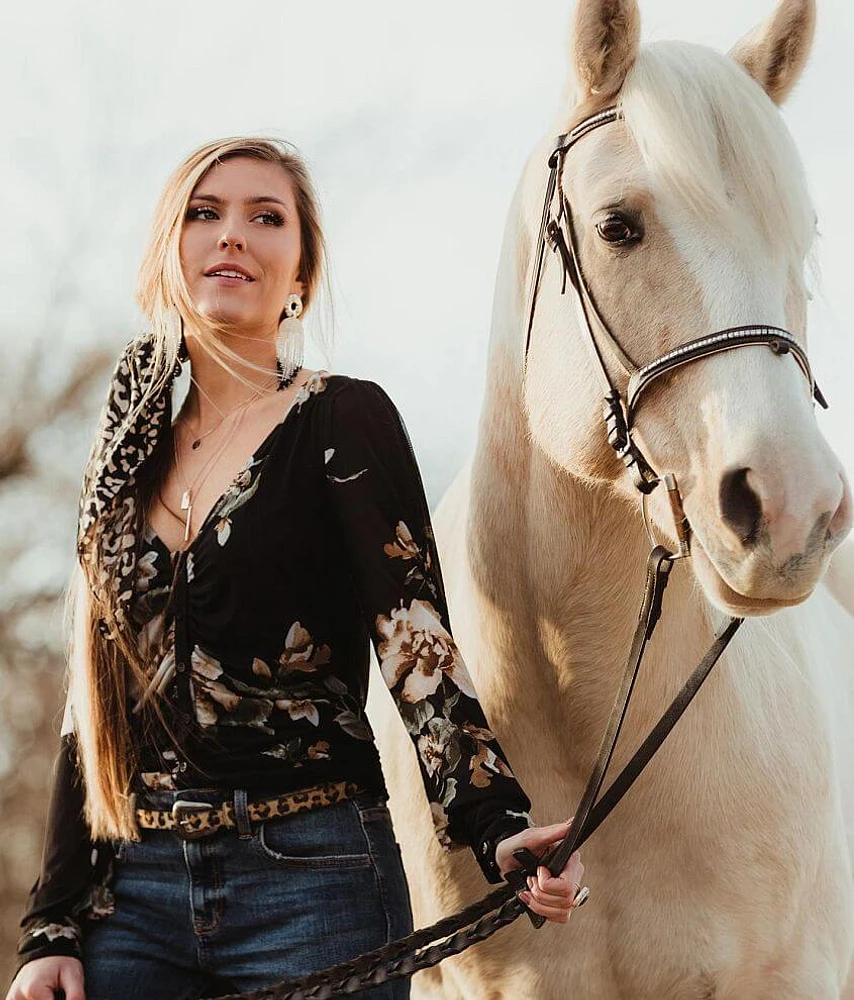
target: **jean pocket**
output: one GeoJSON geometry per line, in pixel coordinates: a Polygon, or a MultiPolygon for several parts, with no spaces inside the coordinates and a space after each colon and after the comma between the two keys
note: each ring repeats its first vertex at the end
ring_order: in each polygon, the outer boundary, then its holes
{"type": "Polygon", "coordinates": [[[356,810],[347,801],[338,804],[288,816],[272,818],[260,823],[252,839],[255,850],[266,860],[280,867],[328,869],[367,868],[374,863],[356,810]]]}
{"type": "Polygon", "coordinates": [[[357,803],[358,810],[363,821],[386,823],[391,824],[391,815],[387,806],[383,804],[362,805],[357,803]]]}

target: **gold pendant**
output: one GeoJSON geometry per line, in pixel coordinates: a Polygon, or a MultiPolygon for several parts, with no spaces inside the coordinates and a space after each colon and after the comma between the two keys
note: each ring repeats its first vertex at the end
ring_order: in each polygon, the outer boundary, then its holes
{"type": "Polygon", "coordinates": [[[192,511],[192,505],[187,506],[187,516],[185,526],[184,541],[187,542],[190,536],[190,527],[192,511]]]}
{"type": "Polygon", "coordinates": [[[183,493],[181,500],[180,506],[182,510],[186,510],[190,508],[191,504],[190,493],[189,489],[183,493]]]}

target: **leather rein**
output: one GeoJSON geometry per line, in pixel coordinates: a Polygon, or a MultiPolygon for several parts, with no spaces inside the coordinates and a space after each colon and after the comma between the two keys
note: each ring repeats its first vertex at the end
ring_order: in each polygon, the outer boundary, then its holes
{"type": "MultiPolygon", "coordinates": [[[[570,131],[558,137],[547,161],[550,169],[541,220],[526,329],[525,369],[527,362],[539,289],[548,246],[559,256],[563,270],[562,295],[569,280],[575,290],[595,365],[603,390],[603,419],[609,444],[628,471],[643,500],[661,483],[667,491],[676,531],[678,553],[654,544],[648,560],[644,598],[629,657],[592,773],[567,835],[545,862],[553,876],[560,872],[575,849],[600,825],[642,771],[687,708],[742,623],[744,618],[730,617],[717,632],[711,646],[655,727],[603,796],[598,798],[625,716],[643,656],[659,618],[664,591],[674,560],[690,557],[691,531],[674,474],[658,475],[632,436],[635,414],[643,394],[657,379],[681,366],[729,350],[763,344],[779,355],[792,355],[808,381],[811,396],[825,409],[828,405],[814,378],[805,350],[789,331],[775,326],[754,324],[721,330],[687,342],[640,367],[623,348],[602,315],[584,275],[571,206],[563,190],[562,177],[566,155],[579,140],[599,128],[617,121],[623,116],[614,105],[584,119],[570,131]],[[626,377],[625,393],[612,380],[603,352],[603,344],[626,377]]],[[[529,871],[537,859],[525,857],[529,871]]],[[[518,885],[525,880],[510,872],[518,885]]]]}
{"type": "Polygon", "coordinates": [[[535,928],[546,920],[526,907],[515,893],[526,888],[526,878],[544,864],[554,877],[562,871],[574,851],[597,829],[633,785],[689,705],[744,620],[734,616],[723,623],[701,661],[631,759],[601,796],[602,787],[623,725],[645,651],[660,618],[664,593],[674,561],[690,556],[690,530],[675,477],[668,472],[659,477],[631,436],[638,401],[656,379],[680,366],[730,349],[763,344],[779,355],[790,354],[802,369],[814,398],[826,409],[827,404],[816,384],[805,352],[791,333],[775,326],[754,325],[727,329],[688,342],[639,368],[630,358],[603,319],[582,271],[570,205],[562,189],[562,172],[567,153],[583,136],[622,117],[616,106],[590,116],[556,140],[548,160],[549,169],[528,311],[525,351],[526,366],[539,288],[548,247],[558,254],[563,268],[563,294],[568,279],[577,295],[604,395],[603,417],[607,439],[644,499],[661,483],[667,491],[676,527],[678,554],[656,544],[649,555],[643,599],[627,662],[589,780],[565,838],[541,859],[525,848],[514,855],[523,867],[506,873],[507,884],[453,915],[376,950],[310,975],[221,1000],[319,1000],[353,994],[432,966],[486,938],[527,912],[535,928]],[[593,325],[595,320],[606,348],[628,379],[625,395],[612,381],[593,325]],[[552,211],[557,193],[558,213],[552,211]]]}

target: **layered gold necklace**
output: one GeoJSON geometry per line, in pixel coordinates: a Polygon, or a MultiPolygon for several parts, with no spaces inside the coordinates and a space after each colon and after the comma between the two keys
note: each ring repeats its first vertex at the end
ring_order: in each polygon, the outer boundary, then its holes
{"type": "Polygon", "coordinates": [[[225,420],[236,413],[238,414],[219,446],[195,477],[191,484],[187,485],[182,472],[180,462],[177,435],[173,433],[173,444],[177,477],[182,490],[180,506],[182,511],[187,511],[184,526],[184,544],[188,542],[190,538],[193,509],[193,499],[197,494],[199,489],[214,468],[216,462],[232,439],[250,404],[263,395],[267,387],[263,385],[259,387],[246,399],[224,414],[191,375],[191,380],[201,394],[220,415],[220,419],[213,428],[193,439],[191,446],[193,450],[198,449],[204,439],[221,427],[225,420]]]}

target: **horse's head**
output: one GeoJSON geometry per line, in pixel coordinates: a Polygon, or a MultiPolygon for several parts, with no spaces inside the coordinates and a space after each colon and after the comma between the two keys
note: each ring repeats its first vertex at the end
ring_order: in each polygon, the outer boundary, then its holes
{"type": "MultiPolygon", "coordinates": [[[[808,294],[803,273],[816,228],[800,162],[778,110],[806,61],[813,32],[814,0],[784,0],[766,24],[739,43],[729,56],[680,42],[640,46],[637,0],[579,0],[572,43],[577,96],[561,119],[559,132],[614,103],[623,117],[588,134],[567,153],[560,180],[571,208],[580,264],[599,311],[627,356],[641,366],[686,342],[728,328],[765,324],[789,330],[804,347],[808,294]]],[[[656,471],[676,474],[693,530],[694,571],[711,601],[733,614],[761,614],[803,601],[816,585],[831,553],[851,527],[851,499],[843,469],[816,426],[807,379],[791,353],[778,355],[766,345],[753,345],[703,358],[658,378],[639,401],[634,437],[656,471]]],[[[630,478],[606,442],[601,420],[602,394],[589,338],[571,284],[562,296],[559,256],[548,251],[528,352],[525,397],[534,438],[556,462],[580,477],[613,483],[616,489],[636,497],[630,478]]],[[[532,157],[521,192],[532,246],[543,202],[546,144],[532,157]]],[[[673,520],[662,488],[650,497],[650,513],[659,529],[673,537],[673,520]]],[[[613,384],[625,390],[628,375],[615,350],[599,337],[600,347],[613,384]]]]}

